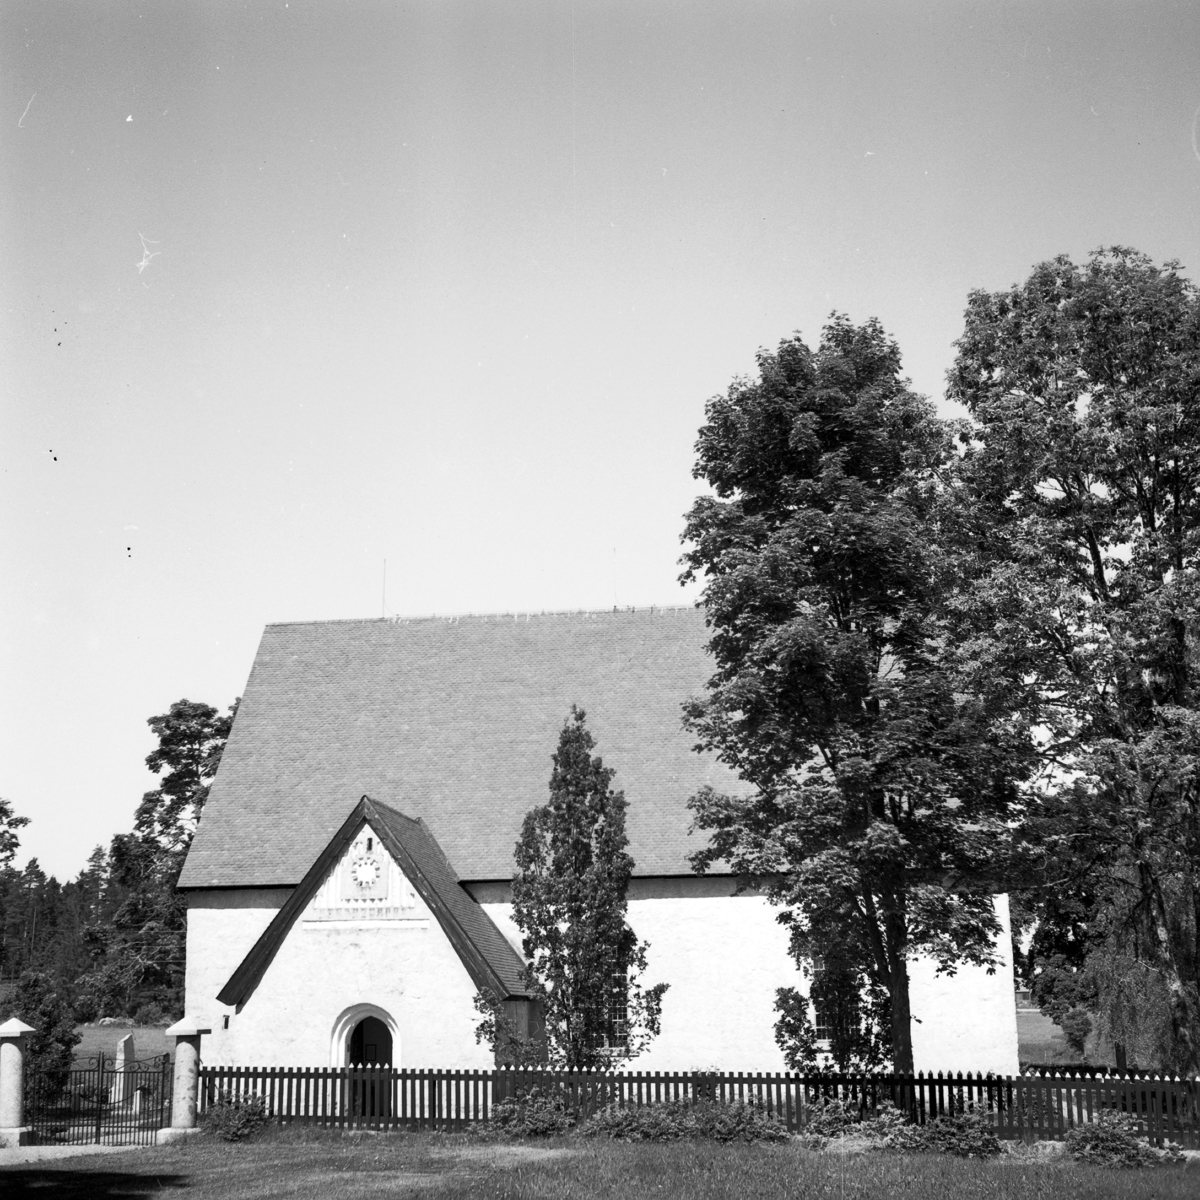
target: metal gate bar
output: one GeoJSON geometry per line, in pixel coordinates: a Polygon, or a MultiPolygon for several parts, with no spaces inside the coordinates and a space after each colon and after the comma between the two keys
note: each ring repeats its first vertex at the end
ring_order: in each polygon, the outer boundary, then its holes
{"type": "Polygon", "coordinates": [[[85,1067],[59,1071],[31,1072],[26,1081],[26,1120],[37,1144],[153,1145],[159,1129],[169,1124],[172,1084],[170,1055],[129,1064],[125,1071],[116,1071],[114,1057],[100,1054],[85,1067]]]}

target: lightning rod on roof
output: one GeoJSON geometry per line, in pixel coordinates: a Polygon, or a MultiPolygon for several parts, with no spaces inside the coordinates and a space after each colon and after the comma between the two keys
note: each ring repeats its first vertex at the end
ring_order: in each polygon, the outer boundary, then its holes
{"type": "Polygon", "coordinates": [[[381,618],[386,619],[386,558],[383,558],[383,565],[382,590],[381,603],[381,618]]]}

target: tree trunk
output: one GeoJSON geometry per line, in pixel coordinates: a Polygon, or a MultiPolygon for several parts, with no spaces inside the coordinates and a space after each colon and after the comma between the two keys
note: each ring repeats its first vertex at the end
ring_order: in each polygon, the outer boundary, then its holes
{"type": "Polygon", "coordinates": [[[893,1070],[897,1075],[910,1075],[914,1073],[911,1027],[911,1016],[907,967],[906,960],[901,957],[892,969],[889,988],[891,1003],[891,1023],[893,1054],[893,1070]]]}
{"type": "Polygon", "coordinates": [[[891,1011],[891,1038],[893,1050],[893,1071],[897,1074],[913,1074],[909,985],[907,970],[907,919],[903,893],[881,893],[882,920],[871,887],[863,880],[861,887],[862,913],[864,917],[868,943],[880,978],[885,982],[889,996],[891,1011]]]}

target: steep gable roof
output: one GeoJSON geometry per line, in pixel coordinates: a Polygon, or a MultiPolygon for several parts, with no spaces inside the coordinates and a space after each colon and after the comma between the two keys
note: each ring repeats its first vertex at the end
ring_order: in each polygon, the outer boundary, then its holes
{"type": "Polygon", "coordinates": [[[266,629],[214,784],[181,877],[182,888],[295,885],[338,828],[348,807],[365,793],[423,819],[463,881],[510,879],[513,849],[525,812],[545,800],[557,736],[572,704],[585,708],[600,753],[627,795],[630,848],[638,875],[689,874],[688,855],[703,844],[703,835],[689,836],[688,798],[706,783],[729,791],[737,782],[713,757],[696,754],[681,722],[681,704],[701,692],[712,670],[702,612],[684,609],[272,625],[266,629]]]}
{"type": "Polygon", "coordinates": [[[522,979],[523,961],[479,905],[464,891],[439,846],[421,821],[412,819],[364,796],[351,812],[217,996],[221,1003],[240,1006],[252,993],[280,946],[332,867],[365,824],[369,824],[438,921],[478,988],[488,991],[502,999],[524,997],[528,994],[522,979]]]}

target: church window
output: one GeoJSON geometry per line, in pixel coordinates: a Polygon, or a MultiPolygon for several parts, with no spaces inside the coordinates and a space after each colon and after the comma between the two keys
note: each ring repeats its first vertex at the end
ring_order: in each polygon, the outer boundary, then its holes
{"type": "Polygon", "coordinates": [[[814,1002],[813,1009],[813,1019],[815,1035],[818,1042],[828,1042],[832,1040],[833,1034],[833,1019],[827,1007],[819,1002],[814,1002]]]}
{"type": "Polygon", "coordinates": [[[628,969],[621,969],[612,974],[608,993],[603,1004],[602,1020],[601,1047],[604,1051],[611,1053],[622,1053],[628,1049],[628,969]]]}

